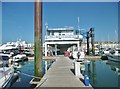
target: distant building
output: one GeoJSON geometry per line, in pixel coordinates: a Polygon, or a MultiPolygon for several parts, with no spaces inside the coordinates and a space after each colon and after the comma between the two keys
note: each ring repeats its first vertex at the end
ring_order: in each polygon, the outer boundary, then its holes
{"type": "Polygon", "coordinates": [[[45,44],[44,43],[45,50],[45,56],[47,56],[47,52],[52,49],[54,55],[62,54],[66,51],[67,51],[68,48],[74,45],[75,45],[79,48],[80,48],[79,45],[83,38],[83,36],[75,33],[74,28],[72,27],[56,28],[48,28],[48,25],[46,25],[46,29],[45,44]]]}
{"type": "MultiPolygon", "coordinates": [[[[94,44],[96,48],[106,48],[104,49],[111,48],[120,48],[120,44],[117,42],[95,42],[95,44],[94,44]]],[[[87,49],[87,43],[85,42],[83,42],[81,46],[83,49],[87,49]]],[[[90,44],[89,42],[90,50],[92,47],[91,42],[90,44]]]]}

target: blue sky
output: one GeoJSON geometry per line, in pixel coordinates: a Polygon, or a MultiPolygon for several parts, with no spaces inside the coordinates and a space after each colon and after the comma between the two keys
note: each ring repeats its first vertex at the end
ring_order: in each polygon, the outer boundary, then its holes
{"type": "MultiPolygon", "coordinates": [[[[104,2],[102,3],[98,2],[99,3],[91,2],[75,2],[77,3],[69,2],[68,3],[62,2],[47,2],[43,3],[43,38],[44,40],[45,30],[45,23],[47,22],[49,26],[50,27],[52,28],[57,27],[72,26],[76,29],[77,29],[77,19],[79,15],[80,21],[80,28],[87,30],[85,31],[89,30],[90,27],[94,27],[95,31],[95,41],[108,41],[108,37],[109,35],[109,40],[113,41],[114,40],[117,38],[115,34],[115,30],[118,31],[118,3],[114,2],[104,2]]],[[[2,19],[2,23],[3,29],[2,27],[3,43],[4,43],[8,41],[16,41],[18,37],[19,38],[28,42],[33,42],[34,40],[34,4],[33,2],[21,3],[17,3],[13,2],[15,3],[3,3],[2,6],[2,15],[3,15],[2,19]]]]}
{"type": "Polygon", "coordinates": [[[2,42],[2,4],[0,2],[0,45],[2,42]]]}
{"type": "Polygon", "coordinates": [[[2,34],[3,40],[2,38],[3,43],[7,42],[8,41],[16,41],[16,40],[21,38],[21,39],[31,43],[34,41],[34,4],[32,3],[24,3],[26,2],[22,3],[18,2],[17,3],[13,2],[15,3],[9,2],[11,3],[2,3],[2,34]]]}

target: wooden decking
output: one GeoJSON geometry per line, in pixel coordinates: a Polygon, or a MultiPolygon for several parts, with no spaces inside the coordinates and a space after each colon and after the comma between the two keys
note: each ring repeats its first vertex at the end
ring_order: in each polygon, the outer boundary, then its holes
{"type": "MultiPolygon", "coordinates": [[[[83,76],[75,76],[74,73],[74,68],[73,61],[66,57],[57,57],[56,63],[55,61],[47,72],[43,77],[40,82],[37,86],[36,88],[45,87],[86,87],[84,83],[83,82],[83,76]]],[[[93,88],[91,86],[91,84],[89,88],[93,88]]]]}

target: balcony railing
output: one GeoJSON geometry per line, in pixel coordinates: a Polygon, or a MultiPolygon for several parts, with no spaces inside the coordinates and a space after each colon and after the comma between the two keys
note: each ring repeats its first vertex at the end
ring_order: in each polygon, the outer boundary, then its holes
{"type": "Polygon", "coordinates": [[[65,38],[67,39],[68,38],[81,39],[84,37],[81,35],[52,35],[50,36],[45,36],[45,39],[49,39],[58,38],[60,39],[65,38]]]}

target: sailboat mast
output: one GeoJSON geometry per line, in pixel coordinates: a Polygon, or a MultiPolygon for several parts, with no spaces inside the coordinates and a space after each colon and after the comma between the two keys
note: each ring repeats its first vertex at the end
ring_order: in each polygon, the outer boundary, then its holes
{"type": "Polygon", "coordinates": [[[80,22],[79,21],[79,16],[78,18],[78,28],[79,34],[81,34],[80,29],[80,25],[79,27],[80,22]]]}

